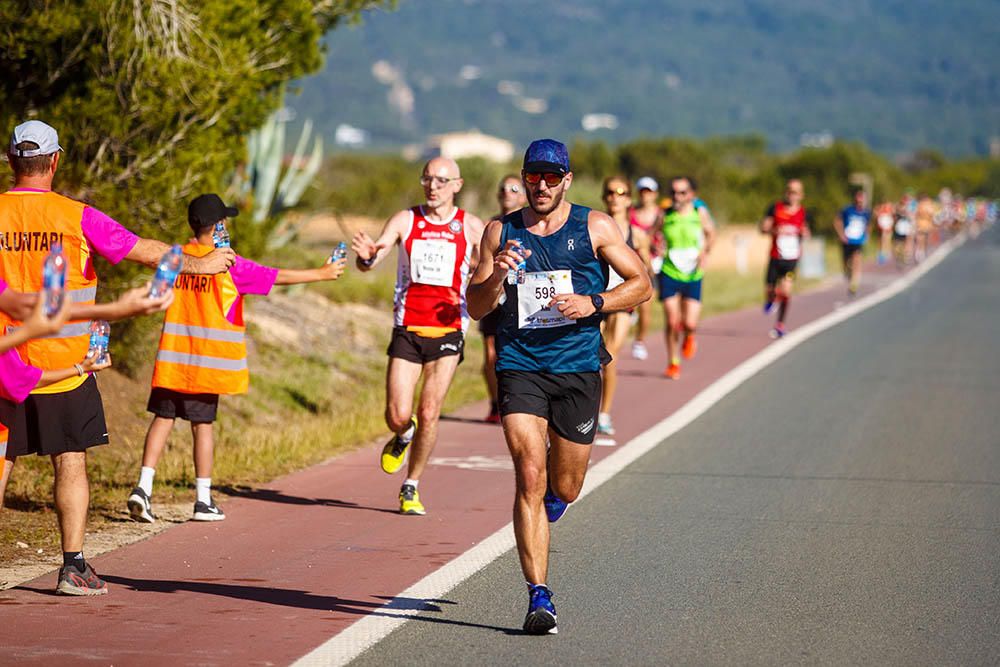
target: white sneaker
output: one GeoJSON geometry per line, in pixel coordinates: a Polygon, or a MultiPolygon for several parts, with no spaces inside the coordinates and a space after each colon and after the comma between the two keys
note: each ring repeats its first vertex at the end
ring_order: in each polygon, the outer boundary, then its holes
{"type": "Polygon", "coordinates": [[[642,341],[635,341],[632,346],[632,358],[639,360],[648,360],[648,351],[645,345],[642,341]]]}
{"type": "Polygon", "coordinates": [[[194,507],[193,516],[193,521],[220,521],[226,519],[225,515],[219,507],[215,505],[214,500],[208,504],[199,501],[195,503],[194,507]]]}
{"type": "Polygon", "coordinates": [[[139,487],[135,487],[131,493],[127,501],[127,505],[131,518],[136,521],[147,523],[154,523],[156,518],[151,509],[151,497],[145,493],[143,489],[139,487]]]}

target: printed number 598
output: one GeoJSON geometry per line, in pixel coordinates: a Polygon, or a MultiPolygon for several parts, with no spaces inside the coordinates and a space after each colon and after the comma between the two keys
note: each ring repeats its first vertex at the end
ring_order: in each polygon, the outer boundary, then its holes
{"type": "Polygon", "coordinates": [[[549,299],[553,298],[556,294],[556,290],[554,286],[540,286],[535,288],[535,298],[539,300],[545,299],[549,299]]]}

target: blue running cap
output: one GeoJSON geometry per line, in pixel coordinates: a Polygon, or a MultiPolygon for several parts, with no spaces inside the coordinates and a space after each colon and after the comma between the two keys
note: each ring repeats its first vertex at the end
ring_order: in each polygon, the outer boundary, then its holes
{"type": "Polygon", "coordinates": [[[524,154],[523,171],[530,173],[556,173],[564,175],[570,171],[569,155],[566,146],[561,142],[551,139],[540,139],[532,142],[524,154]]]}

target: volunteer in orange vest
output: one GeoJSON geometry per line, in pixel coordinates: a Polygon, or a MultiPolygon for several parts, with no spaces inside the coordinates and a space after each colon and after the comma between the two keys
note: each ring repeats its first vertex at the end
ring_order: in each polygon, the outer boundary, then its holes
{"type": "MultiPolygon", "coordinates": [[[[116,264],[124,259],[154,267],[170,247],[163,242],[140,238],[94,208],[51,191],[61,155],[57,131],[41,121],[29,121],[14,128],[7,157],[14,174],[14,188],[0,195],[0,275],[15,292],[38,292],[43,281],[40,268],[54,241],[61,242],[68,266],[66,281],[67,297],[79,305],[93,305],[98,285],[92,257],[95,253],[116,264]]],[[[0,398],[0,421],[9,427],[8,456],[35,454],[51,456],[55,472],[54,499],[60,527],[64,564],[60,570],[57,591],[74,595],[102,595],[108,588],[86,562],[82,552],[89,501],[89,487],[86,469],[86,449],[110,442],[96,380],[87,372],[34,391],[21,405],[0,398]]],[[[25,363],[46,370],[70,367],[84,357],[89,346],[89,322],[72,319],[55,336],[26,343],[18,349],[25,363]]],[[[184,263],[183,272],[216,273],[227,269],[235,257],[230,249],[184,263]]],[[[8,316],[0,314],[0,324],[11,327],[21,324],[8,316]]]]}
{"type": "MultiPolygon", "coordinates": [[[[192,429],[197,496],[193,511],[193,521],[216,521],[225,519],[225,515],[212,499],[211,488],[214,442],[212,425],[216,418],[219,396],[246,393],[249,384],[243,303],[244,295],[268,295],[273,286],[335,280],[343,273],[347,261],[328,262],[320,268],[299,270],[270,268],[237,256],[229,271],[213,275],[180,275],[174,285],[175,301],[167,311],[157,353],[147,410],[154,415],[146,436],[139,480],[127,500],[129,514],[137,521],[151,523],[155,521],[151,500],[155,468],[176,419],[189,420],[192,429]]],[[[185,258],[206,256],[214,251],[213,228],[238,214],[237,208],[226,206],[217,194],[205,194],[192,199],[188,208],[188,222],[195,236],[184,247],[185,258]]]]}
{"type": "MultiPolygon", "coordinates": [[[[57,334],[67,320],[73,318],[115,320],[139,314],[147,314],[165,309],[173,299],[173,291],[156,299],[148,298],[149,284],[127,291],[116,303],[88,305],[75,304],[69,299],[65,299],[61,310],[50,317],[45,314],[45,302],[35,294],[21,293],[8,289],[5,281],[0,278],[0,311],[14,318],[23,320],[23,324],[0,339],[0,398],[16,403],[22,403],[32,391],[81,374],[95,372],[110,367],[110,354],[105,362],[98,363],[88,355],[72,366],[54,370],[44,370],[26,364],[14,348],[32,339],[57,334]]],[[[0,509],[2,509],[7,484],[16,459],[14,455],[7,456],[8,428],[0,423],[0,459],[4,460],[0,475],[0,509]]]]}
{"type": "Polygon", "coordinates": [[[450,158],[437,157],[425,165],[420,181],[424,190],[425,204],[397,212],[386,223],[378,239],[373,241],[363,230],[354,236],[352,246],[357,254],[357,267],[363,271],[372,270],[399,244],[394,304],[394,326],[388,352],[386,411],[385,420],[393,436],[381,451],[380,464],[384,472],[391,474],[400,470],[412,443],[407,475],[399,491],[400,514],[424,515],[425,509],[419,498],[419,480],[436,443],[438,422],[443,401],[463,353],[465,332],[469,322],[465,296],[469,278],[478,260],[478,249],[484,225],[479,218],[457,207],[455,199],[463,184],[458,164],[450,158]],[[413,401],[422,374],[424,382],[415,416],[413,401]]]}

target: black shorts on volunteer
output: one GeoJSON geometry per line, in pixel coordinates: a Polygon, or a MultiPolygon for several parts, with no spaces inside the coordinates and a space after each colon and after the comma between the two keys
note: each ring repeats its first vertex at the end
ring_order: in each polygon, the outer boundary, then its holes
{"type": "Polygon", "coordinates": [[[217,394],[202,393],[198,394],[191,394],[160,387],[153,387],[147,405],[147,410],[158,417],[173,419],[183,419],[193,423],[212,423],[216,420],[219,398],[217,394]]]}
{"type": "Polygon", "coordinates": [[[479,327],[480,333],[484,336],[496,336],[502,315],[500,307],[498,307],[482,318],[479,322],[479,327]]]}
{"type": "Polygon", "coordinates": [[[780,280],[787,276],[794,275],[797,267],[797,260],[787,260],[775,258],[771,258],[768,265],[766,277],[766,285],[774,285],[780,280]]]}
{"type": "Polygon", "coordinates": [[[106,444],[110,441],[102,402],[95,377],[91,376],[81,385],[70,391],[54,394],[32,394],[22,403],[18,404],[0,399],[0,419],[10,430],[8,440],[7,459],[32,454],[48,456],[70,452],[80,452],[94,446],[106,444]]]}
{"type": "Polygon", "coordinates": [[[415,363],[424,364],[448,356],[458,355],[460,364],[464,357],[464,335],[462,331],[453,331],[438,337],[424,337],[403,327],[394,327],[387,351],[389,357],[398,358],[415,363]]]}
{"type": "Polygon", "coordinates": [[[530,414],[547,419],[551,428],[560,436],[574,443],[589,445],[594,442],[601,396],[601,376],[599,372],[563,373],[559,374],[510,370],[498,371],[498,402],[501,416],[518,413],[530,414]]]}

